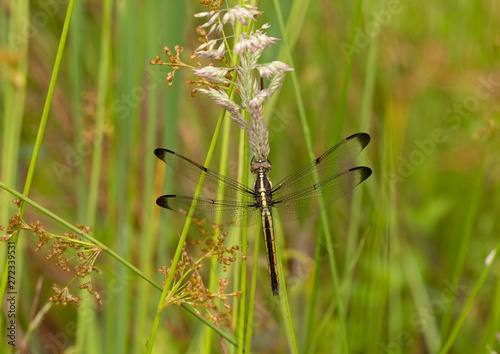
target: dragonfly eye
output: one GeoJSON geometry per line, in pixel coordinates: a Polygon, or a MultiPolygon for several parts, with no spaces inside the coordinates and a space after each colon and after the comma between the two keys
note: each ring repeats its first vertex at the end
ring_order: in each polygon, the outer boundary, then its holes
{"type": "Polygon", "coordinates": [[[269,173],[271,170],[272,166],[270,162],[266,160],[267,161],[261,161],[252,163],[251,168],[252,175],[253,174],[255,174],[259,169],[263,169],[267,172],[269,173]]]}
{"type": "Polygon", "coordinates": [[[268,172],[270,172],[272,168],[272,165],[268,160],[263,162],[262,161],[261,166],[268,172]]]}

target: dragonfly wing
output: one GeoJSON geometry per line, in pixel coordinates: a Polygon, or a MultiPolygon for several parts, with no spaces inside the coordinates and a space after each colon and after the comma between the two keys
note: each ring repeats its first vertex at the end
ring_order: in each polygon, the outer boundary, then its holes
{"type": "Polygon", "coordinates": [[[200,220],[206,220],[207,222],[230,226],[243,226],[246,215],[248,221],[247,224],[249,226],[255,224],[260,218],[259,210],[255,202],[243,202],[218,200],[203,198],[196,198],[187,196],[171,195],[165,195],[158,198],[156,202],[159,206],[187,215],[193,202],[196,202],[194,217],[200,220]]]}
{"type": "Polygon", "coordinates": [[[220,193],[228,197],[233,198],[238,200],[242,200],[244,195],[251,195],[253,198],[254,192],[244,185],[234,180],[207,168],[171,150],[161,148],[157,148],[154,152],[157,157],[163,161],[177,172],[183,175],[197,184],[204,173],[205,177],[202,185],[209,190],[220,193]]]}
{"type": "Polygon", "coordinates": [[[370,140],[370,136],[365,133],[358,133],[348,137],[337,144],[313,161],[303,167],[284,179],[274,186],[273,191],[273,196],[277,198],[283,197],[305,188],[316,182],[322,181],[338,174],[351,162],[357,157],[362,150],[366,147],[370,140]]]}
{"type": "Polygon", "coordinates": [[[273,214],[278,219],[282,221],[292,220],[304,218],[317,213],[353,189],[370,176],[372,172],[370,168],[366,167],[355,167],[344,171],[311,186],[281,198],[273,199],[273,214]]]}

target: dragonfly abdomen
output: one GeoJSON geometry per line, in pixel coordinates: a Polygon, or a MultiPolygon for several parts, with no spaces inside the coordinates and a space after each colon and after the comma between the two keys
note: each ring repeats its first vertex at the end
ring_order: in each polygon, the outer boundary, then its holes
{"type": "Polygon", "coordinates": [[[267,175],[270,171],[271,166],[269,162],[257,162],[252,165],[252,171],[258,175],[255,184],[255,190],[256,202],[261,212],[262,223],[264,234],[265,243],[268,268],[271,284],[272,291],[274,296],[279,295],[279,284],[276,254],[276,248],[274,234],[274,229],[271,208],[273,204],[272,195],[272,185],[267,175]]]}
{"type": "Polygon", "coordinates": [[[279,284],[277,264],[275,243],[273,222],[271,210],[268,208],[264,208],[261,212],[265,243],[268,266],[269,273],[273,295],[275,296],[279,295],[279,284]]]}

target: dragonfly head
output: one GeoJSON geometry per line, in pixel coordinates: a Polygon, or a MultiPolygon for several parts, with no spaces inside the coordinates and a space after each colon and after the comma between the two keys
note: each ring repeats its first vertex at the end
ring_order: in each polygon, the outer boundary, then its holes
{"type": "Polygon", "coordinates": [[[271,172],[272,167],[272,163],[268,160],[260,161],[253,157],[251,163],[251,170],[252,174],[255,174],[261,171],[267,173],[271,172]]]}

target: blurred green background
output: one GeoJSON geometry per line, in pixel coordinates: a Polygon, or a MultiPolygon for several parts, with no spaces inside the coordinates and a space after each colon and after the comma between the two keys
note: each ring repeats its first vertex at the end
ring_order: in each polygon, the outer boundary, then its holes
{"type": "MultiPolygon", "coordinates": [[[[282,39],[266,51],[261,61],[281,60],[293,66],[277,96],[266,106],[266,119],[270,132],[274,183],[310,160],[305,147],[304,124],[300,122],[299,101],[303,103],[316,157],[350,134],[362,131],[369,133],[373,139],[357,162],[372,168],[374,174],[351,194],[335,203],[328,211],[345,314],[345,327],[350,353],[427,353],[450,349],[454,353],[500,352],[500,287],[498,262],[486,263],[487,256],[498,247],[500,198],[498,120],[500,109],[500,3],[494,0],[472,1],[278,1],[261,3],[259,25],[270,23],[269,35],[282,39]],[[279,27],[278,2],[286,25],[284,34],[279,27]],[[292,64],[284,46],[285,35],[291,50],[292,64]],[[298,91],[294,88],[292,75],[296,76],[298,91]]],[[[157,196],[180,191],[190,196],[196,187],[158,162],[152,151],[158,146],[174,150],[202,164],[205,159],[221,109],[201,94],[191,99],[190,70],[176,71],[173,87],[166,88],[167,67],[148,64],[158,54],[166,62],[163,46],[183,45],[185,62],[199,44],[195,28],[204,22],[192,15],[207,10],[196,1],[76,1],[42,145],[29,197],[70,223],[92,224],[94,236],[158,282],[164,281],[158,267],[170,264],[185,218],[158,209],[154,202],[157,196]],[[100,161],[93,154],[96,149],[103,153],[100,161]]],[[[104,252],[96,261],[103,274],[92,278],[105,303],[100,308],[73,283],[70,292],[85,299],[81,308],[53,306],[30,331],[29,342],[22,343],[29,326],[52,294],[52,283],[66,285],[71,277],[44,259],[47,251],[35,252],[37,238],[24,231],[17,246],[17,348],[29,352],[144,352],[161,293],[104,252]]],[[[67,9],[66,1],[2,1],[0,17],[0,75],[1,140],[0,181],[22,193],[43,111],[67,9]]],[[[342,346],[332,275],[322,242],[323,231],[318,216],[281,226],[278,235],[299,352],[341,352],[342,346]],[[311,268],[319,266],[316,279],[311,268]]],[[[277,301],[271,295],[263,246],[261,242],[252,353],[290,352],[277,301]]],[[[196,353],[203,347],[206,326],[178,306],[165,308],[155,344],[155,352],[196,353]]],[[[234,123],[223,125],[229,139],[226,175],[237,179],[239,132],[234,123]]],[[[69,231],[29,205],[23,218],[28,222],[41,220],[46,230],[60,234],[69,231]]],[[[5,226],[16,211],[12,195],[0,189],[0,224],[5,226]]],[[[221,152],[219,144],[209,167],[219,171],[221,152]]],[[[253,253],[253,237],[261,235],[258,227],[250,229],[249,255],[253,253]]],[[[212,334],[211,352],[223,352],[217,337],[212,334]]],[[[0,352],[11,352],[2,329],[0,352]]],[[[188,239],[197,239],[199,233],[192,227],[188,239]]],[[[2,251],[0,260],[5,264],[6,251],[2,251]]]]}

